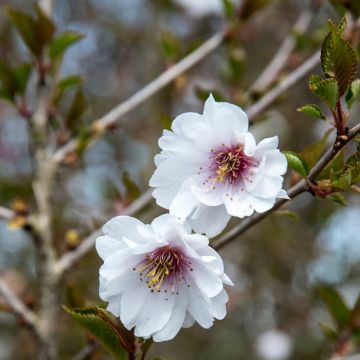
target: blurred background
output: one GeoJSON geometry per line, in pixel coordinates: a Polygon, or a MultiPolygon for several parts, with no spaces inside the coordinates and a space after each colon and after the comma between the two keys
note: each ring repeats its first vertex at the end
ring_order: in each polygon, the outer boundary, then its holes
{"type": "MultiPolygon", "coordinates": [[[[331,345],[321,332],[319,322],[330,323],[330,318],[316,292],[318,286],[325,284],[337,287],[351,306],[356,301],[360,286],[360,197],[350,192],[346,196],[349,205],[345,207],[328,200],[316,199],[306,192],[290,204],[289,209],[297,214],[275,213],[221,251],[227,272],[235,284],[229,291],[228,316],[222,321],[216,321],[209,331],[196,326],[182,331],[173,341],[153,345],[150,353],[164,359],[242,359],[246,360],[327,359],[332,351],[331,345]]],[[[53,197],[55,243],[59,254],[70,251],[88,234],[124,208],[129,202],[147,190],[148,181],[154,169],[153,157],[159,151],[157,141],[164,128],[168,128],[176,114],[187,111],[202,112],[204,98],[211,92],[218,98],[246,107],[253,103],[266,89],[252,86],[286,37],[294,39],[294,47],[284,66],[269,87],[277,82],[319,48],[327,32],[327,19],[338,21],[340,16],[328,1],[278,0],[250,1],[232,39],[208,56],[191,70],[124,117],[123,121],[77,158],[62,166],[57,176],[53,197]],[[292,28],[301,15],[306,21],[305,31],[298,32],[292,28]]],[[[79,134],[83,126],[90,123],[133,94],[224,26],[227,22],[221,0],[56,0],[54,4],[54,18],[59,31],[66,29],[82,33],[86,36],[66,53],[61,70],[61,77],[77,74],[83,78],[83,93],[84,111],[74,133],[79,134]]],[[[29,125],[8,102],[0,101],[0,204],[10,208],[16,200],[30,209],[34,207],[31,184],[33,172],[29,125]]],[[[282,96],[257,118],[252,128],[257,139],[280,135],[280,149],[298,151],[322,137],[330,125],[295,111],[304,104],[317,101],[307,88],[308,75],[282,96]]],[[[37,292],[37,272],[34,246],[26,232],[0,219],[0,272],[20,297],[30,306],[36,306],[37,292]]],[[[93,250],[79,262],[65,277],[62,303],[72,306],[100,304],[98,293],[98,270],[101,262],[93,250]]],[[[34,342],[28,331],[12,314],[0,311],[0,360],[35,358],[34,342]]],[[[0,56],[15,64],[28,59],[28,52],[4,11],[0,10],[0,56]]],[[[61,359],[72,359],[89,340],[68,314],[62,312],[58,328],[61,359]]],[[[149,222],[164,211],[152,203],[137,216],[144,222],[149,222]]],[[[1,10],[6,4],[33,11],[32,0],[0,0],[1,10]]],[[[107,359],[107,354],[97,349],[88,359],[107,359]]],[[[350,123],[359,116],[359,106],[354,104],[350,123]]],[[[26,95],[30,107],[34,100],[30,85],[26,95]]],[[[72,100],[70,93],[61,105],[65,109],[72,100]]],[[[295,179],[289,174],[286,179],[287,188],[295,179]]],[[[239,221],[234,219],[228,228],[239,221]]],[[[319,67],[312,73],[321,73],[319,67]]]]}

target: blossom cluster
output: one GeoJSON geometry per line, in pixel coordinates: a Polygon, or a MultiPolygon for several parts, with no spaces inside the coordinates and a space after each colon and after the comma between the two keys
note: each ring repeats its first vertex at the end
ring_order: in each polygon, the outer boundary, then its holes
{"type": "Polygon", "coordinates": [[[267,211],[273,207],[277,198],[286,198],[288,194],[282,189],[283,177],[287,168],[286,157],[278,150],[278,137],[267,138],[257,143],[248,129],[249,123],[247,115],[240,107],[224,102],[218,102],[210,95],[205,104],[203,114],[185,113],[178,116],[172,123],[171,131],[164,130],[163,136],[158,140],[161,151],[155,158],[156,169],[148,184],[154,188],[153,195],[158,205],[169,210],[169,214],[158,217],[148,226],[133,217],[117,216],[103,226],[104,235],[99,237],[96,242],[97,251],[104,262],[100,269],[100,297],[108,303],[108,310],[118,317],[127,329],[135,329],[135,335],[146,339],[152,337],[156,341],[170,340],[184,327],[190,327],[196,322],[205,329],[211,327],[215,319],[225,318],[228,298],[224,285],[233,285],[225,273],[223,261],[217,252],[209,246],[209,239],[218,235],[223,231],[232,216],[240,218],[267,211]]]}

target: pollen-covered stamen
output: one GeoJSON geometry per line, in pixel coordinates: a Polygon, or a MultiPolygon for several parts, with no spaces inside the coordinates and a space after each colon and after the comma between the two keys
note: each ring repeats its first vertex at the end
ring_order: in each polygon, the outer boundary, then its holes
{"type": "Polygon", "coordinates": [[[140,272],[140,279],[146,281],[147,285],[150,289],[154,289],[160,292],[161,287],[164,282],[167,283],[166,287],[170,285],[172,294],[177,292],[174,289],[174,283],[185,280],[185,271],[189,270],[192,271],[191,264],[182,253],[179,249],[174,249],[169,246],[164,246],[147,255],[145,259],[136,267],[132,270],[140,272]]]}
{"type": "Polygon", "coordinates": [[[213,182],[222,182],[227,181],[231,184],[235,182],[243,177],[245,177],[250,167],[258,166],[258,161],[244,153],[244,149],[243,145],[239,145],[239,146],[231,148],[225,148],[224,150],[220,151],[214,156],[211,166],[216,172],[216,176],[213,182]]]}

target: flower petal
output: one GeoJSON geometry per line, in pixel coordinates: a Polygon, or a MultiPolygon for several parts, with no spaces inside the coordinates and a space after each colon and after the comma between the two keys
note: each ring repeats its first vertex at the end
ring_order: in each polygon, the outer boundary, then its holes
{"type": "Polygon", "coordinates": [[[199,233],[204,233],[210,238],[214,237],[221,233],[229,222],[231,216],[228,214],[224,205],[214,206],[209,207],[204,205],[199,205],[196,210],[189,220],[189,222],[194,230],[199,233]]]}

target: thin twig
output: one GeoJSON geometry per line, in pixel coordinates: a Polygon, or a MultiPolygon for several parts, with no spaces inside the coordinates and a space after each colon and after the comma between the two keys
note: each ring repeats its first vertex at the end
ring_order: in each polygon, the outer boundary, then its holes
{"type": "Polygon", "coordinates": [[[294,25],[292,29],[285,38],[270,62],[264,69],[248,91],[255,93],[263,93],[275,80],[280,72],[286,64],[295,47],[296,43],[295,35],[301,35],[305,33],[314,15],[314,12],[307,9],[300,13],[300,15],[298,19],[294,25]]]}
{"type": "Polygon", "coordinates": [[[320,51],[318,51],[314,54],[301,65],[284,78],[279,84],[268,92],[258,101],[249,107],[246,111],[250,119],[253,121],[255,116],[262,112],[266,108],[278,97],[283,93],[288,90],[293,86],[301,79],[311,70],[320,63],[320,51]]]}
{"type": "MultiPolygon", "coordinates": [[[[258,213],[237,225],[230,230],[224,235],[214,242],[212,246],[218,250],[236,239],[242,234],[290,200],[286,199],[279,199],[272,209],[263,213],[258,213]]],[[[308,175],[308,181],[313,181],[340,150],[360,132],[360,124],[356,124],[349,132],[346,139],[340,142],[336,142],[334,146],[330,147],[310,171],[308,175]]],[[[307,190],[307,182],[303,179],[287,191],[288,196],[293,199],[307,190]]]]}
{"type": "MultiPolygon", "coordinates": [[[[102,234],[101,228],[97,229],[84,239],[82,243],[73,251],[69,252],[65,254],[59,259],[55,265],[54,270],[56,274],[61,275],[65,271],[72,267],[75,263],[94,247],[95,241],[98,236],[102,234]]],[[[151,202],[152,198],[152,190],[148,190],[142,195],[121,212],[121,215],[126,215],[130,216],[133,215],[142,209],[151,202]]]]}
{"type": "MultiPolygon", "coordinates": [[[[216,33],[199,47],[175,65],[171,67],[128,99],[111,110],[105,115],[94,123],[93,126],[98,133],[113,125],[116,123],[126,114],[148,99],[153,95],[177,78],[177,77],[185,72],[202,60],[210,53],[219,47],[222,43],[227,32],[223,30],[216,33]]],[[[55,152],[54,157],[55,162],[59,163],[64,159],[66,155],[76,150],[78,143],[78,139],[73,139],[55,152]]]]}
{"type": "Polygon", "coordinates": [[[0,206],[0,218],[2,218],[6,220],[9,220],[15,216],[15,212],[13,210],[0,206]]]}
{"type": "Polygon", "coordinates": [[[53,6],[54,0],[40,0],[39,3],[40,6],[44,12],[47,16],[51,17],[53,10],[53,6]]]}
{"type": "Polygon", "coordinates": [[[4,280],[0,278],[0,293],[8,304],[14,311],[17,314],[26,321],[26,323],[32,327],[36,330],[38,319],[36,314],[28,308],[26,306],[11,289],[4,280]]]}

